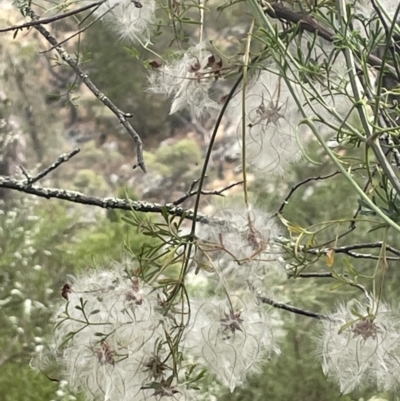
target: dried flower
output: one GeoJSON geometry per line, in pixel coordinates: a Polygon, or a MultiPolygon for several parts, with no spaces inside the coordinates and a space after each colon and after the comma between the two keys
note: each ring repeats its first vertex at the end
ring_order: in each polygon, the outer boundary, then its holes
{"type": "Polygon", "coordinates": [[[112,350],[108,343],[106,341],[102,342],[101,346],[97,351],[97,356],[100,364],[110,364],[114,366],[115,366],[115,362],[112,350]]]}
{"type": "Polygon", "coordinates": [[[70,284],[66,283],[62,288],[61,294],[64,299],[68,300],[68,297],[71,292],[72,292],[72,288],[70,284]]]}

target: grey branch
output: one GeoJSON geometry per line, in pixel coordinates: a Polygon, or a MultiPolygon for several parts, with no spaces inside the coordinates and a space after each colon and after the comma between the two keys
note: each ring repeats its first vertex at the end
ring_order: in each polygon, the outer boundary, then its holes
{"type": "MultiPolygon", "coordinates": [[[[143,147],[141,139],[139,135],[131,125],[127,119],[133,117],[133,115],[129,113],[125,113],[118,109],[114,103],[103,93],[96,87],[87,74],[83,71],[79,65],[58,42],[45,27],[39,24],[33,27],[40,32],[50,44],[51,44],[61,57],[81,79],[87,87],[106,107],[110,109],[119,120],[136,144],[137,158],[137,165],[132,166],[135,167],[139,166],[145,172],[147,172],[143,156],[143,147]]],[[[24,7],[23,12],[30,16],[33,21],[39,21],[38,16],[28,7],[24,7]]]]}
{"type": "MultiPolygon", "coordinates": [[[[41,187],[36,185],[32,185],[23,180],[19,180],[5,176],[0,176],[0,188],[5,188],[22,192],[48,199],[59,199],[71,202],[108,209],[116,209],[129,211],[148,212],[162,214],[165,210],[168,214],[181,217],[182,216],[190,220],[194,220],[194,214],[192,210],[188,210],[170,203],[165,205],[143,201],[135,201],[127,199],[113,198],[103,198],[88,196],[76,191],[72,191],[63,189],[41,187]]],[[[209,217],[198,212],[196,216],[196,221],[203,223],[210,223],[209,217]]]]}
{"type": "Polygon", "coordinates": [[[60,155],[57,161],[36,175],[36,176],[32,177],[20,166],[23,173],[27,179],[25,182],[26,185],[31,185],[39,180],[44,177],[52,171],[56,169],[62,164],[68,161],[74,156],[80,152],[80,148],[77,148],[72,151],[68,153],[60,155]]]}

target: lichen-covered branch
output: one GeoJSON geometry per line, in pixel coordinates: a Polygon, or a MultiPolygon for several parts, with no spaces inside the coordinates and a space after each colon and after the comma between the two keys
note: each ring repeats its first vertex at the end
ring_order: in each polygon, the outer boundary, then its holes
{"type": "MultiPolygon", "coordinates": [[[[0,188],[4,188],[26,193],[43,198],[50,199],[58,199],[76,203],[108,209],[117,209],[130,211],[147,212],[162,214],[165,210],[168,214],[181,217],[182,216],[190,220],[194,220],[194,215],[193,211],[184,209],[184,208],[170,204],[163,205],[161,204],[142,201],[135,201],[127,199],[113,198],[102,198],[85,195],[79,192],[63,189],[43,187],[29,184],[24,180],[18,180],[10,177],[0,176],[0,188]]],[[[203,214],[197,212],[196,221],[205,223],[209,222],[209,218],[203,214]]]]}

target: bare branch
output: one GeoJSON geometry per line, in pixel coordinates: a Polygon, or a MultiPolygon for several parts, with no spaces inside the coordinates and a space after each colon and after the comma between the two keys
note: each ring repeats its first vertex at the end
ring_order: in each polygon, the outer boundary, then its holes
{"type": "MultiPolygon", "coordinates": [[[[132,166],[135,168],[138,166],[145,172],[147,172],[143,156],[143,146],[139,135],[128,121],[127,119],[134,116],[130,113],[124,113],[103,93],[96,87],[89,77],[89,75],[84,72],[79,65],[69,54],[63,47],[59,45],[57,41],[46,28],[39,24],[34,26],[45,38],[49,43],[56,47],[55,49],[61,57],[73,70],[81,79],[88,88],[105,106],[111,110],[130,135],[136,144],[137,156],[137,165],[132,166]]],[[[28,7],[24,7],[23,11],[32,18],[34,22],[39,20],[36,14],[28,7]]]]}
{"type": "Polygon", "coordinates": [[[258,299],[263,303],[269,304],[270,305],[276,308],[281,309],[297,314],[310,317],[321,320],[331,320],[329,316],[310,311],[295,307],[291,305],[280,302],[278,302],[264,296],[257,296],[258,299]]]}
{"type": "MultiPolygon", "coordinates": [[[[331,248],[337,253],[344,252],[352,250],[363,249],[378,249],[382,248],[383,242],[384,241],[376,241],[378,242],[368,243],[364,243],[349,245],[335,248],[331,248]]],[[[400,250],[397,249],[389,245],[386,245],[385,249],[395,254],[396,255],[400,256],[400,250]]]]}
{"type": "Polygon", "coordinates": [[[5,176],[0,176],[0,188],[5,188],[22,192],[48,199],[59,199],[75,203],[99,207],[101,208],[154,213],[161,214],[165,209],[168,214],[181,217],[182,216],[190,220],[196,219],[197,222],[206,223],[210,222],[209,217],[198,212],[195,218],[193,210],[188,210],[170,203],[165,205],[141,201],[133,201],[128,199],[112,198],[103,198],[87,196],[80,192],[54,188],[43,187],[27,184],[25,180],[18,180],[5,176]]]}
{"type": "Polygon", "coordinates": [[[332,173],[324,176],[310,177],[307,178],[303,180],[292,186],[289,192],[281,204],[279,209],[276,214],[281,214],[286,205],[287,205],[290,198],[297,189],[303,185],[311,181],[322,180],[330,178],[338,174],[340,174],[340,171],[336,171],[332,173]]]}
{"type": "MultiPolygon", "coordinates": [[[[93,25],[100,19],[110,12],[117,4],[116,4],[101,15],[95,19],[87,25],[70,36],[55,45],[51,46],[49,49],[39,52],[39,54],[43,54],[49,52],[53,50],[58,46],[61,46],[75,37],[81,34],[87,30],[93,25]]],[[[82,21],[78,24],[81,25],[82,21]]]]}
{"type": "Polygon", "coordinates": [[[32,177],[20,166],[20,167],[24,174],[27,179],[25,183],[27,185],[31,185],[37,181],[44,177],[52,171],[59,167],[62,164],[68,161],[74,156],[80,152],[80,148],[77,148],[72,151],[68,153],[60,155],[58,159],[58,160],[38,174],[36,176],[32,177]]]}
{"type": "MultiPolygon", "coordinates": [[[[297,277],[302,278],[332,278],[333,276],[334,275],[330,272],[302,272],[295,276],[297,279],[297,277]]],[[[344,275],[345,277],[347,276],[345,275],[344,275]]],[[[289,276],[292,277],[294,276],[289,276]]]]}
{"type": "MultiPolygon", "coordinates": [[[[224,192],[230,189],[235,186],[239,185],[243,183],[243,181],[239,181],[229,185],[220,190],[209,191],[203,190],[200,193],[203,195],[211,195],[224,196],[223,193],[224,192]]],[[[197,195],[198,191],[188,190],[190,191],[177,200],[173,202],[174,205],[178,205],[182,203],[191,197],[197,195]]],[[[195,185],[198,180],[194,181],[194,182],[191,187],[195,185]]]]}
{"type": "MultiPolygon", "coordinates": [[[[340,250],[334,253],[343,253],[353,258],[360,259],[366,259],[379,260],[383,258],[378,255],[376,255],[368,253],[361,253],[355,252],[348,250],[340,250]]],[[[314,255],[319,255],[324,254],[330,249],[334,250],[336,249],[334,248],[327,248],[322,250],[308,249],[309,250],[303,249],[302,251],[306,253],[314,255]]],[[[399,261],[400,257],[388,256],[384,258],[389,261],[399,261]]]]}
{"type": "Polygon", "coordinates": [[[59,20],[66,18],[70,16],[75,15],[92,8],[100,5],[107,0],[101,0],[101,1],[70,11],[63,14],[43,19],[39,19],[31,21],[26,23],[5,28],[0,28],[0,33],[23,29],[24,28],[35,27],[39,25],[48,24],[53,22],[59,20]]]}
{"type": "MultiPolygon", "coordinates": [[[[323,180],[328,179],[341,173],[339,170],[335,171],[335,172],[322,176],[309,177],[303,180],[292,186],[289,192],[281,204],[279,210],[275,213],[280,214],[281,214],[283,210],[288,203],[289,200],[293,194],[298,188],[307,183],[312,181],[323,180]]],[[[365,168],[361,167],[360,168],[356,168],[352,169],[352,171],[363,170],[365,170],[365,168]]]]}
{"type": "MultiPolygon", "coordinates": [[[[354,250],[361,249],[381,249],[383,244],[382,240],[374,243],[354,244],[340,247],[326,248],[318,250],[316,249],[308,249],[307,253],[315,254],[315,255],[319,253],[326,254],[329,250],[333,250],[337,254],[343,253],[354,258],[374,259],[375,260],[381,259],[380,255],[375,255],[371,254],[354,252],[354,250]]],[[[386,245],[386,250],[394,253],[397,257],[386,256],[385,259],[387,260],[400,261],[400,251],[390,245],[386,245]]]]}
{"type": "MultiPolygon", "coordinates": [[[[310,248],[302,245],[300,246],[293,242],[290,242],[284,239],[285,240],[277,240],[284,245],[295,248],[298,252],[302,252],[308,254],[319,256],[327,255],[328,253],[333,251],[336,254],[345,254],[351,257],[356,258],[370,259],[377,260],[381,259],[380,255],[376,255],[369,253],[362,253],[354,252],[355,250],[364,249],[381,249],[383,245],[383,241],[372,242],[374,243],[368,243],[352,244],[339,247],[330,247],[316,248],[318,247],[310,248]]],[[[385,246],[386,251],[392,252],[395,256],[386,256],[385,259],[387,260],[396,261],[400,261],[400,250],[397,249],[389,245],[385,246]]]]}

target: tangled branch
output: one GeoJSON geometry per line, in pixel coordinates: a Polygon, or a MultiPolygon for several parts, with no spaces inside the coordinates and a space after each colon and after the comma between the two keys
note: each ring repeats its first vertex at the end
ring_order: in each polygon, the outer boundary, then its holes
{"type": "MultiPolygon", "coordinates": [[[[136,144],[137,160],[137,165],[134,165],[133,168],[140,167],[145,172],[147,172],[143,155],[143,145],[139,135],[129,122],[128,119],[134,116],[130,113],[125,113],[118,108],[105,94],[101,92],[79,65],[51,34],[51,33],[40,24],[34,26],[54,48],[61,57],[81,79],[90,91],[109,109],[110,109],[124,127],[136,144]]],[[[32,21],[39,21],[39,18],[30,7],[26,7],[22,10],[25,14],[29,15],[32,21]]]]}

